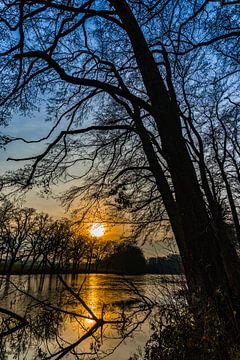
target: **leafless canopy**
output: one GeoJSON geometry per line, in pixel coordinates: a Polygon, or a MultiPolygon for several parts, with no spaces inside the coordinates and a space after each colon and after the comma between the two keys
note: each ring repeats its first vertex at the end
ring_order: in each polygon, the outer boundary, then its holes
{"type": "MultiPolygon", "coordinates": [[[[43,143],[37,155],[22,158],[18,156],[10,161],[23,161],[27,165],[17,173],[6,175],[3,180],[4,187],[10,184],[23,188],[43,184],[46,192],[50,184],[60,181],[72,182],[73,186],[63,199],[64,203],[69,204],[76,199],[90,199],[90,207],[100,199],[108,199],[108,204],[132,213],[131,221],[143,225],[147,233],[147,222],[151,226],[167,219],[158,185],[154,176],[154,169],[168,182],[159,185],[175,195],[165,153],[154,118],[156,110],[142,78],[141,64],[137,58],[137,42],[126,21],[124,22],[119,10],[124,1],[73,0],[69,1],[23,0],[2,1],[0,12],[1,42],[0,64],[1,72],[1,123],[7,123],[15,111],[28,115],[43,107],[47,109],[47,120],[54,122],[51,130],[43,139],[31,139],[2,137],[2,145],[15,141],[30,143],[43,143]],[[152,169],[143,144],[154,149],[156,166],[152,169]]],[[[239,60],[239,32],[236,10],[239,4],[224,6],[228,2],[193,0],[189,1],[149,0],[127,1],[145,37],[149,49],[161,73],[163,83],[173,104],[177,106],[181,117],[183,134],[205,193],[209,191],[219,204],[223,201],[237,225],[236,209],[238,205],[239,167],[239,106],[236,95],[239,60]]]]}

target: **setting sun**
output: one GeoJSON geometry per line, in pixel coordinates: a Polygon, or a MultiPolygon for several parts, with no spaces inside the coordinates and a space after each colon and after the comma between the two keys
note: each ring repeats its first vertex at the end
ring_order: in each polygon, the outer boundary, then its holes
{"type": "Polygon", "coordinates": [[[105,226],[103,224],[95,223],[91,225],[89,229],[90,234],[95,237],[99,237],[104,235],[105,231],[105,226]]]}

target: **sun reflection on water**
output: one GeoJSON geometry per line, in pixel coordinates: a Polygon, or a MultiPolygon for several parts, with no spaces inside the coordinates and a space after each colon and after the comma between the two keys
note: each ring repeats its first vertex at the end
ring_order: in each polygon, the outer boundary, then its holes
{"type": "MultiPolygon", "coordinates": [[[[40,320],[40,323],[32,324],[35,333],[39,334],[39,339],[44,339],[47,345],[47,351],[53,352],[57,351],[56,342],[63,348],[77,342],[78,344],[75,350],[79,353],[83,353],[92,354],[88,359],[93,359],[97,352],[103,354],[116,346],[122,340],[122,325],[112,324],[100,325],[96,328],[96,322],[91,316],[90,312],[93,312],[97,319],[104,318],[105,321],[120,319],[122,314],[121,301],[125,301],[131,299],[129,294],[123,286],[121,277],[107,274],[91,274],[89,275],[80,275],[73,277],[70,275],[63,276],[64,280],[81,298],[92,311],[88,312],[76,297],[64,288],[61,283],[57,281],[57,276],[46,276],[40,292],[38,284],[39,279],[38,275],[30,281],[29,288],[32,293],[40,299],[49,299],[49,303],[53,304],[58,308],[64,309],[66,313],[62,314],[32,305],[30,299],[26,297],[19,297],[19,304],[15,302],[15,310],[19,311],[18,307],[23,308],[31,307],[34,322],[40,320]],[[81,338],[91,329],[95,329],[94,333],[89,337],[85,337],[83,342],[78,343],[81,338]],[[77,315],[77,314],[87,317],[87,319],[77,315]],[[53,281],[51,288],[48,284],[53,281]]],[[[31,353],[36,348],[36,340],[29,327],[25,349],[29,348],[31,353]]],[[[126,339],[124,343],[125,350],[130,354],[137,346],[133,339],[129,340],[126,339]]],[[[122,356],[122,349],[119,348],[109,360],[125,360],[122,356]]],[[[128,310],[126,307],[126,318],[128,325],[130,320],[135,324],[137,319],[130,316],[135,309],[128,310]]],[[[139,333],[135,337],[139,343],[143,343],[145,339],[139,339],[139,333]]],[[[19,281],[19,284],[26,282],[27,278],[23,276],[19,281]]],[[[11,302],[11,294],[9,294],[9,302],[8,307],[11,302]]],[[[28,359],[33,358],[30,353],[28,359]]]]}

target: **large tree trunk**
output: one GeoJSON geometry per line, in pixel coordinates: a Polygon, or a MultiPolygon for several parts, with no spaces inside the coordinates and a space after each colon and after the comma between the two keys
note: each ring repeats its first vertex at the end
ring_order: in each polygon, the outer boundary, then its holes
{"type": "MultiPolygon", "coordinates": [[[[177,103],[173,89],[167,90],[152,54],[149,49],[143,34],[135,18],[125,0],[112,0],[111,3],[115,8],[131,41],[137,64],[140,72],[153,109],[152,115],[155,120],[161,140],[163,153],[170,172],[176,198],[170,201],[166,200],[166,190],[167,186],[162,177],[161,168],[156,166],[156,155],[154,158],[154,150],[147,138],[147,133],[142,123],[140,126],[140,134],[145,152],[163,198],[181,254],[188,282],[189,288],[205,307],[211,303],[224,326],[231,332],[231,336],[238,337],[238,325],[234,312],[238,310],[235,304],[235,299],[240,297],[240,270],[239,261],[235,249],[227,238],[220,237],[213,220],[208,214],[197,176],[183,137],[177,103]],[[155,170],[160,168],[160,171],[155,170]]],[[[139,120],[136,125],[139,129],[139,120]]]]}

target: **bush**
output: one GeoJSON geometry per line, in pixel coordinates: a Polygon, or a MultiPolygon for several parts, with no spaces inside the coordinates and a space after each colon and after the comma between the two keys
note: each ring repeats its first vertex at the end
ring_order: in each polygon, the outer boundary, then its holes
{"type": "Polygon", "coordinates": [[[185,294],[184,297],[178,298],[177,301],[169,301],[169,303],[159,306],[158,310],[155,315],[151,325],[152,333],[145,346],[144,355],[140,357],[136,355],[131,359],[158,360],[240,360],[240,345],[229,343],[229,338],[226,333],[212,306],[209,306],[206,313],[198,319],[193,314],[192,310],[187,303],[185,294]]]}

